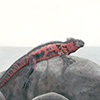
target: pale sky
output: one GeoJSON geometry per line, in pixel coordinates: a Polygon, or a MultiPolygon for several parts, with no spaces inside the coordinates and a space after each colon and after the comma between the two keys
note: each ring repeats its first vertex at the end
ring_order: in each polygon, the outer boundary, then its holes
{"type": "Polygon", "coordinates": [[[88,46],[100,46],[100,0],[0,0],[0,46],[31,46],[33,47],[39,44],[44,43],[50,41],[56,40],[65,41],[67,37],[72,37],[81,39],[85,41],[85,45],[88,46]]]}

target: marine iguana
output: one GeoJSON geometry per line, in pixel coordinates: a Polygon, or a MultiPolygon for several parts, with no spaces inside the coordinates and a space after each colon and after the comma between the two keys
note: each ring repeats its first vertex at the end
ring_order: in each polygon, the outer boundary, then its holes
{"type": "Polygon", "coordinates": [[[51,58],[55,56],[61,55],[62,54],[69,55],[69,54],[74,52],[81,47],[85,46],[84,45],[84,42],[81,40],[72,38],[68,38],[65,42],[57,41],[50,42],[42,45],[40,45],[35,48],[34,48],[29,52],[22,57],[20,58],[11,65],[10,67],[4,74],[1,78],[0,81],[0,90],[11,78],[12,77],[13,77],[15,73],[16,73],[22,68],[29,64],[30,68],[30,70],[26,73],[25,78],[25,82],[23,86],[23,88],[27,88],[26,87],[28,83],[29,77],[31,75],[35,68],[37,62],[47,59],[51,58]]]}

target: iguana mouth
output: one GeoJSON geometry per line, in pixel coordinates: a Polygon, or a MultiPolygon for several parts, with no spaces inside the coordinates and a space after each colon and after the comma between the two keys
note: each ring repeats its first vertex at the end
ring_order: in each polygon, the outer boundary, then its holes
{"type": "Polygon", "coordinates": [[[79,43],[80,47],[83,47],[85,43],[82,41],[79,43]]]}
{"type": "Polygon", "coordinates": [[[85,43],[81,40],[80,40],[78,41],[77,41],[75,45],[78,47],[83,47],[85,43]]]}

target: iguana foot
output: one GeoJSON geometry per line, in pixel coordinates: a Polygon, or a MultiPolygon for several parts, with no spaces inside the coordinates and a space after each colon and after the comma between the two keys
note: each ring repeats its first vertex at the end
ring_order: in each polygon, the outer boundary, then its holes
{"type": "Polygon", "coordinates": [[[34,70],[32,67],[31,68],[28,72],[24,77],[23,82],[24,80],[23,86],[23,90],[27,90],[29,87],[30,83],[30,79],[29,78],[32,73],[34,70]]]}
{"type": "Polygon", "coordinates": [[[24,79],[23,88],[22,86],[23,90],[27,90],[29,88],[30,82],[29,78],[28,77],[24,77],[24,79]]]}
{"type": "Polygon", "coordinates": [[[66,58],[68,59],[67,62],[68,60],[71,65],[73,63],[76,62],[75,60],[71,58],[66,58]]]}

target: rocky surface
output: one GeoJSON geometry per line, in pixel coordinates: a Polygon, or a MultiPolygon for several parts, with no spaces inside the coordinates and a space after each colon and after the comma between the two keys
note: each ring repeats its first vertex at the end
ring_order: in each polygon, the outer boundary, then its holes
{"type": "Polygon", "coordinates": [[[0,91],[0,100],[6,100],[2,93],[0,91]]]}
{"type": "Polygon", "coordinates": [[[47,93],[36,97],[31,100],[68,100],[68,99],[61,95],[53,92],[49,92],[51,93],[47,93]]]}
{"type": "MultiPolygon", "coordinates": [[[[90,61],[86,59],[75,57],[73,57],[69,56],[76,61],[72,63],[73,59],[72,62],[70,59],[66,59],[67,64],[64,64],[62,58],[57,56],[58,57],[54,57],[48,60],[45,60],[38,63],[35,70],[32,74],[30,78],[31,83],[28,89],[27,94],[27,99],[23,96],[22,90],[23,82],[23,77],[27,71],[28,70],[28,66],[25,67],[15,74],[9,81],[1,90],[1,91],[4,95],[6,99],[6,100],[32,100],[32,98],[38,100],[36,97],[40,95],[45,94],[51,92],[57,93],[63,96],[67,99],[67,98],[70,100],[100,100],[100,66],[95,63],[90,61]]],[[[39,100],[41,100],[40,98],[39,100]]],[[[48,98],[47,100],[49,100],[48,98]]]]}

